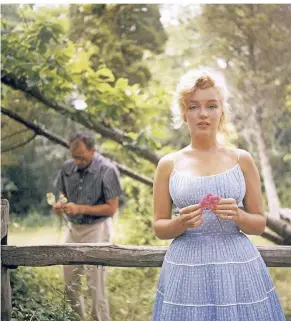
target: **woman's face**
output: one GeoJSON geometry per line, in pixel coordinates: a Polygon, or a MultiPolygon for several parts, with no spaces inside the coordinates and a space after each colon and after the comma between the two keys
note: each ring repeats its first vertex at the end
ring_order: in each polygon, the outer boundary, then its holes
{"type": "Polygon", "coordinates": [[[184,119],[187,123],[190,133],[201,134],[205,134],[209,135],[210,133],[217,132],[221,117],[223,112],[222,103],[222,98],[217,89],[213,87],[205,89],[198,89],[193,93],[188,96],[185,100],[185,107],[184,119]]]}

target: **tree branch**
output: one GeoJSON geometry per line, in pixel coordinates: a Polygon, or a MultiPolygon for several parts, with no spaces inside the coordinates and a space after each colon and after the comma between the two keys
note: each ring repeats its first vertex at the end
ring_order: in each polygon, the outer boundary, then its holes
{"type": "Polygon", "coordinates": [[[33,136],[26,141],[19,144],[3,150],[2,148],[1,153],[3,153],[16,149],[25,145],[32,141],[37,135],[36,132],[33,136]]]}
{"type": "Polygon", "coordinates": [[[149,149],[144,149],[137,146],[133,144],[133,140],[120,130],[114,128],[110,128],[99,122],[86,112],[77,110],[72,107],[69,107],[59,103],[54,102],[41,93],[37,87],[29,87],[24,79],[19,79],[14,75],[3,70],[2,69],[1,82],[10,87],[16,90],[20,90],[29,96],[34,98],[46,105],[48,107],[64,115],[77,122],[109,139],[113,140],[121,145],[125,148],[137,154],[143,158],[155,164],[157,164],[160,158],[159,156],[149,149]]]}
{"type": "Polygon", "coordinates": [[[30,122],[24,119],[19,115],[8,109],[1,106],[1,113],[2,113],[7,116],[22,124],[33,131],[38,135],[43,136],[54,142],[63,146],[64,147],[69,148],[69,147],[68,143],[61,138],[56,136],[56,135],[51,133],[48,131],[41,128],[40,126],[30,122]]]}
{"type": "Polygon", "coordinates": [[[280,237],[270,233],[266,232],[264,232],[261,236],[266,239],[278,245],[284,245],[284,240],[280,237]]]}
{"type": "MultiPolygon", "coordinates": [[[[1,112],[5,115],[24,125],[25,126],[35,132],[35,136],[34,137],[37,135],[43,136],[52,141],[66,148],[69,148],[69,144],[66,141],[52,133],[46,130],[41,128],[40,126],[30,122],[24,119],[20,116],[12,111],[7,109],[3,107],[1,107],[1,112]]],[[[111,160],[117,167],[120,171],[121,173],[130,177],[151,187],[153,183],[152,179],[151,179],[147,177],[136,173],[124,166],[118,163],[111,160]]],[[[109,158],[107,155],[105,157],[109,158]]]]}
{"type": "Polygon", "coordinates": [[[279,219],[276,218],[269,214],[267,216],[267,225],[271,230],[275,232],[282,237],[284,241],[283,241],[285,245],[291,245],[291,225],[283,220],[279,219]]]}
{"type": "Polygon", "coordinates": [[[11,138],[16,135],[20,134],[24,132],[27,132],[28,130],[29,129],[25,129],[18,131],[6,136],[1,138],[1,141],[3,141],[7,139],[11,138]]]}

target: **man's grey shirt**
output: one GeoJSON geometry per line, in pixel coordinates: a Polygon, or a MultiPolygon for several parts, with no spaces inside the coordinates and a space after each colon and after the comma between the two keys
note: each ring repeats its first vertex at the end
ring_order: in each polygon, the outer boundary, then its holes
{"type": "MultiPolygon", "coordinates": [[[[81,205],[95,205],[104,204],[109,200],[113,199],[121,194],[120,177],[120,173],[114,164],[109,160],[96,152],[91,163],[83,172],[79,171],[73,159],[66,161],[57,176],[56,183],[58,193],[62,193],[65,195],[69,202],[73,202],[81,205]]],[[[98,219],[106,217],[104,216],[100,216],[84,214],[80,215],[67,215],[69,221],[76,224],[90,224],[95,223],[98,219]]]]}

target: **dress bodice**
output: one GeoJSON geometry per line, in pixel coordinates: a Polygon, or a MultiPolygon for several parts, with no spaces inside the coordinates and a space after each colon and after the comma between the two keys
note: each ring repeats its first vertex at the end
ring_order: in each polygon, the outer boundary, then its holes
{"type": "MultiPolygon", "coordinates": [[[[229,170],[215,175],[207,176],[196,176],[179,171],[174,169],[170,176],[169,185],[169,191],[175,207],[180,209],[191,205],[198,204],[202,198],[209,193],[215,194],[222,198],[231,198],[235,199],[239,207],[242,207],[242,201],[245,195],[246,190],[245,179],[239,164],[229,170]]],[[[220,219],[219,220],[212,211],[207,209],[203,211],[202,219],[202,223],[198,228],[188,229],[187,232],[196,233],[212,233],[235,232],[239,230],[237,225],[234,222],[220,219]]]]}

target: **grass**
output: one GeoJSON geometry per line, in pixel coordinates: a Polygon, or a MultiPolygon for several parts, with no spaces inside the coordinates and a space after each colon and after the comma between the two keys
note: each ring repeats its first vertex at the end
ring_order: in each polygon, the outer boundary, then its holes
{"type": "Polygon", "coordinates": [[[28,228],[22,227],[16,228],[9,230],[8,237],[8,245],[37,245],[54,244],[58,244],[61,242],[62,234],[60,228],[57,226],[44,226],[42,227],[28,228]]]}

